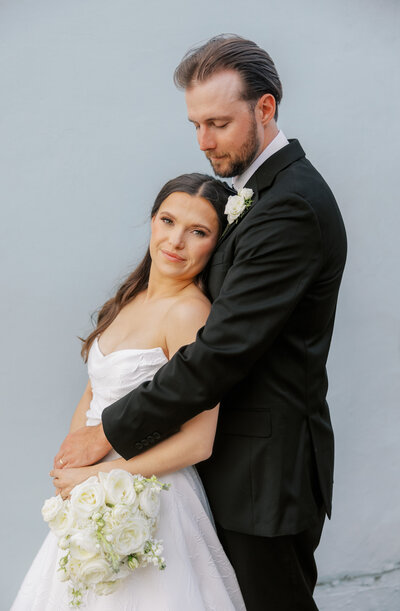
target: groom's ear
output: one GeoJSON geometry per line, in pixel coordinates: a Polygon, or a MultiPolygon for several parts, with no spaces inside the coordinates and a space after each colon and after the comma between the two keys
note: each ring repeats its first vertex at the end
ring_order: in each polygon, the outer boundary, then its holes
{"type": "Polygon", "coordinates": [[[276,100],[272,94],[267,93],[262,96],[258,101],[255,108],[255,112],[263,125],[266,126],[270,121],[274,119],[276,108],[276,100]]]}

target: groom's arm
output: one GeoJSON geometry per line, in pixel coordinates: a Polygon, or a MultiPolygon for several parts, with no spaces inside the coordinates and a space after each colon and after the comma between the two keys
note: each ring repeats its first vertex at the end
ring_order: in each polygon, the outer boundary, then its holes
{"type": "Polygon", "coordinates": [[[180,349],[168,363],[159,370],[151,382],[146,382],[103,411],[104,432],[110,443],[124,458],[128,459],[168,436],[185,422],[204,410],[214,407],[227,392],[247,375],[253,365],[273,341],[318,272],[322,263],[322,249],[320,228],[314,211],[302,197],[293,196],[290,201],[275,205],[271,211],[265,210],[260,201],[257,207],[236,230],[237,243],[234,262],[228,271],[219,295],[214,302],[206,325],[200,330],[194,343],[180,349]]]}

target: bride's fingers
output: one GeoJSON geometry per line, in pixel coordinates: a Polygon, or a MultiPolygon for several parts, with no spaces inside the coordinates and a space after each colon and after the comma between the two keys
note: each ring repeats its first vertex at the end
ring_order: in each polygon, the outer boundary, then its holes
{"type": "Polygon", "coordinates": [[[64,500],[65,500],[70,496],[71,488],[67,487],[68,488],[61,489],[61,491],[60,492],[63,499],[64,500]]]}
{"type": "Polygon", "coordinates": [[[62,477],[61,476],[65,473],[60,469],[53,468],[49,473],[50,476],[54,478],[62,477]]]}

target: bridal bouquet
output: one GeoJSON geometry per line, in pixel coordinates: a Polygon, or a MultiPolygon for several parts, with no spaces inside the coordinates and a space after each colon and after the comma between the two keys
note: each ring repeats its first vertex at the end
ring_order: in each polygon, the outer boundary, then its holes
{"type": "Polygon", "coordinates": [[[158,481],[154,476],[148,480],[140,475],[132,475],[125,470],[115,469],[108,473],[100,473],[74,487],[68,500],[63,500],[59,494],[45,501],[42,510],[43,517],[58,539],[58,545],[66,553],[60,560],[59,572],[61,580],[70,582],[71,606],[78,607],[82,605],[84,592],[90,589],[99,595],[109,594],[117,589],[121,581],[135,569],[152,564],[162,570],[166,567],[162,553],[163,548],[160,540],[154,539],[160,507],[160,492],[169,486],[158,481]]]}

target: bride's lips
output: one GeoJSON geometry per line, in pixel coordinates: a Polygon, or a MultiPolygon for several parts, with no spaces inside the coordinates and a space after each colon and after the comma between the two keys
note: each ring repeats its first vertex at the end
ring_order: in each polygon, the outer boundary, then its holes
{"type": "Polygon", "coordinates": [[[162,252],[168,260],[175,262],[181,262],[185,261],[185,259],[174,253],[172,253],[166,250],[162,249],[162,252]]]}

